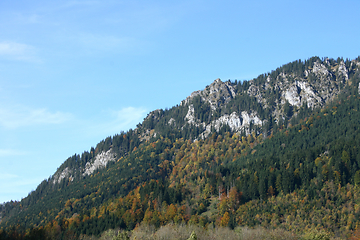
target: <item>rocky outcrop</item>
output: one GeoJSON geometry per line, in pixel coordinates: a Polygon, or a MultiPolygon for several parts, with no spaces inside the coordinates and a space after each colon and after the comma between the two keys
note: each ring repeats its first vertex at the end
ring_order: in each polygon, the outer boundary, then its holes
{"type": "Polygon", "coordinates": [[[182,105],[188,104],[195,96],[201,96],[202,100],[209,103],[212,109],[215,109],[228,103],[231,99],[235,97],[236,93],[235,89],[230,82],[222,82],[218,77],[213,83],[208,86],[203,90],[194,91],[191,95],[181,102],[182,105]]]}
{"type": "Polygon", "coordinates": [[[106,167],[109,162],[111,161],[115,161],[116,159],[114,154],[113,154],[111,148],[110,150],[101,152],[102,153],[97,154],[95,158],[86,163],[85,168],[76,169],[72,169],[68,167],[67,167],[61,171],[57,171],[52,178],[52,183],[54,184],[58,184],[64,179],[68,179],[69,181],[73,181],[75,177],[72,177],[80,172],[80,175],[84,176],[91,175],[95,170],[106,167]]]}
{"type": "Polygon", "coordinates": [[[322,104],[323,103],[323,99],[315,93],[315,91],[308,82],[300,81],[295,81],[295,83],[289,85],[289,87],[284,91],[282,96],[285,100],[289,102],[289,104],[296,107],[300,107],[301,106],[305,103],[309,108],[313,108],[322,104]]]}
{"type": "Polygon", "coordinates": [[[326,66],[325,65],[318,62],[314,62],[312,70],[313,73],[318,76],[325,75],[325,76],[329,74],[329,72],[326,66]]]}
{"type": "Polygon", "coordinates": [[[53,178],[53,184],[60,183],[63,179],[67,178],[71,181],[73,180],[72,173],[73,170],[69,169],[69,167],[66,167],[64,170],[59,173],[55,174],[53,178]]]}
{"type": "Polygon", "coordinates": [[[231,113],[230,115],[226,114],[206,125],[205,130],[200,136],[202,139],[206,138],[210,133],[211,135],[211,129],[215,129],[216,131],[220,130],[222,126],[227,125],[230,127],[231,131],[236,132],[243,132],[243,130],[246,134],[250,134],[250,126],[251,124],[255,125],[260,126],[262,125],[263,121],[258,117],[256,112],[249,113],[245,111],[242,111],[240,116],[235,112],[231,113]]]}
{"type": "Polygon", "coordinates": [[[87,162],[85,166],[84,172],[82,174],[83,176],[90,175],[96,170],[100,168],[106,167],[107,163],[111,161],[115,161],[115,157],[111,150],[111,149],[105,152],[104,151],[97,155],[96,154],[95,160],[91,163],[92,162],[87,162]]]}
{"type": "MultiPolygon", "coordinates": [[[[295,116],[297,110],[305,105],[311,109],[322,106],[332,99],[340,92],[341,88],[349,79],[349,70],[343,60],[335,61],[327,58],[322,61],[319,59],[315,59],[312,64],[303,70],[303,73],[287,71],[280,72],[276,75],[269,75],[262,81],[258,81],[252,80],[248,81],[248,88],[242,93],[256,99],[263,109],[268,109],[276,122],[285,118],[284,107],[287,102],[293,107],[295,116]],[[272,100],[269,99],[269,93],[276,93],[272,100]]],[[[200,135],[201,138],[207,137],[213,129],[217,131],[226,123],[233,132],[244,131],[249,134],[249,129],[250,123],[261,126],[264,121],[267,121],[266,117],[262,119],[252,110],[241,111],[243,107],[239,106],[239,112],[234,112],[230,114],[225,114],[214,120],[210,124],[202,122],[196,118],[196,110],[191,102],[196,96],[200,96],[202,101],[210,104],[212,111],[216,111],[226,106],[237,94],[236,85],[230,82],[223,82],[219,79],[217,79],[203,90],[194,91],[191,95],[181,102],[181,105],[189,107],[187,113],[184,119],[187,124],[193,125],[205,129],[200,135]]],[[[356,61],[352,61],[351,66],[359,68],[360,63],[356,61]]],[[[172,119],[168,124],[174,126],[174,122],[172,119]]]]}
{"type": "Polygon", "coordinates": [[[193,125],[197,125],[199,121],[198,122],[196,118],[195,117],[195,110],[193,104],[190,104],[188,108],[188,111],[185,117],[186,122],[193,125]]]}

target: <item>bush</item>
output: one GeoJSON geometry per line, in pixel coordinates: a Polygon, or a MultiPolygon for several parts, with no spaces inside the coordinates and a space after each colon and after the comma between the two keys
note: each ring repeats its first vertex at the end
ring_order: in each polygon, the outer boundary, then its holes
{"type": "Polygon", "coordinates": [[[112,239],[113,240],[130,240],[129,235],[128,237],[128,232],[122,231],[121,232],[119,231],[116,237],[115,235],[112,239]]]}
{"type": "Polygon", "coordinates": [[[318,231],[315,230],[311,231],[305,234],[304,235],[302,239],[305,240],[330,240],[330,235],[324,231],[318,231]]]}

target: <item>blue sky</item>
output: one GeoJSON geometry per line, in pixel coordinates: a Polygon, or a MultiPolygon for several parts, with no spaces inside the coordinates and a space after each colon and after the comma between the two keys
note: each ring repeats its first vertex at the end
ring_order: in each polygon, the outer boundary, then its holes
{"type": "Polygon", "coordinates": [[[45,1],[45,0],[0,1],[0,202],[22,199],[43,180],[48,178],[67,158],[76,153],[80,154],[108,136],[133,128],[152,110],[171,107],[179,103],[194,91],[204,88],[217,78],[224,80],[249,80],[289,62],[300,59],[304,60],[314,56],[353,59],[360,55],[359,0],[329,1],[226,1],[196,0],[186,1],[138,0],[118,1],[105,0],[97,1],[45,1]]]}

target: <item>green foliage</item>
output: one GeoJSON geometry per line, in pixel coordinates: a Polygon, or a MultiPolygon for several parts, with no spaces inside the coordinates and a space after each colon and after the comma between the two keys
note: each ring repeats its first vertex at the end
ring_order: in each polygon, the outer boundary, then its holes
{"type": "Polygon", "coordinates": [[[130,240],[129,235],[128,237],[128,233],[123,231],[124,232],[118,232],[117,236],[115,236],[111,239],[114,240],[130,240]]]}
{"type": "Polygon", "coordinates": [[[302,239],[305,240],[330,240],[330,238],[329,234],[323,231],[313,231],[315,230],[311,231],[305,234],[304,235],[302,239]]]}
{"type": "Polygon", "coordinates": [[[195,117],[202,122],[207,123],[207,124],[211,122],[209,121],[212,120],[211,108],[209,103],[208,102],[204,102],[201,98],[201,96],[197,96],[192,99],[192,103],[194,108],[195,117]]]}
{"type": "Polygon", "coordinates": [[[197,236],[195,232],[193,231],[188,239],[189,240],[197,240],[197,236]]]}

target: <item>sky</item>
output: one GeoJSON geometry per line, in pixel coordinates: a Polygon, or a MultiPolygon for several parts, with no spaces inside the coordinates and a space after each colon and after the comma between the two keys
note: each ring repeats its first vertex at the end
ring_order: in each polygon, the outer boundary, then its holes
{"type": "Polygon", "coordinates": [[[305,60],[313,56],[336,58],[340,57],[354,59],[360,55],[360,37],[359,18],[360,0],[333,1],[313,0],[292,1],[288,0],[219,1],[207,0],[179,0],[175,1],[155,0],[100,0],[60,0],[19,0],[15,1],[3,0],[0,4],[0,203],[24,198],[43,180],[49,178],[68,157],[87,151],[105,138],[136,127],[151,110],[170,108],[178,104],[194,91],[203,89],[217,78],[224,80],[250,80],[261,74],[269,72],[284,64],[300,59],[305,60]]]}

